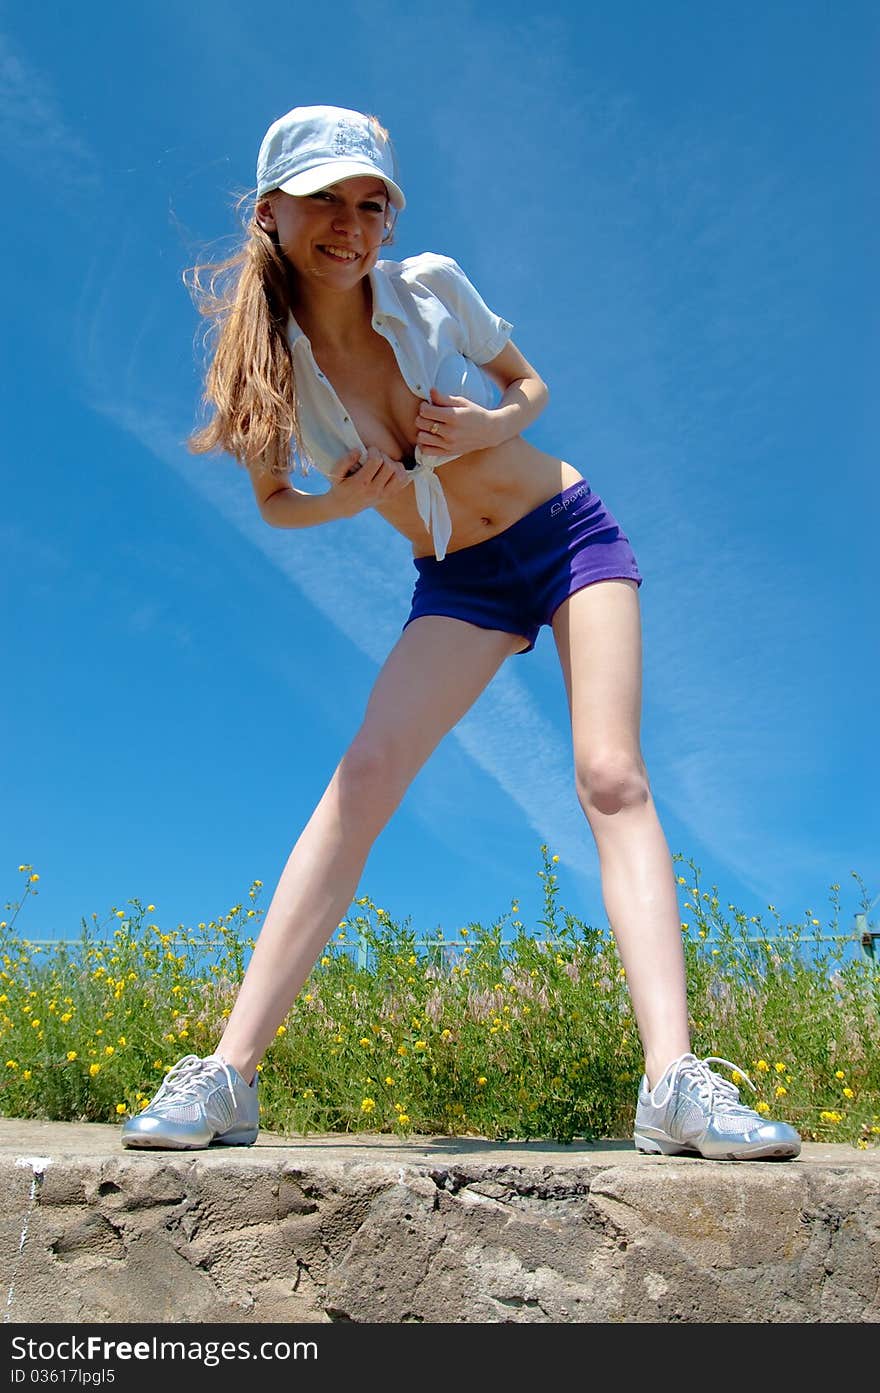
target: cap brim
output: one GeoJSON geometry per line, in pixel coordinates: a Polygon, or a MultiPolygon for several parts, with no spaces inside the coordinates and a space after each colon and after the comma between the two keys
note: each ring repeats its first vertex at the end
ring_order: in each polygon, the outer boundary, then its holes
{"type": "Polygon", "coordinates": [[[383,172],[369,162],[348,159],[322,163],[287,180],[277,186],[280,190],[294,196],[301,196],[316,192],[338,182],[357,177],[374,176],[386,186],[391,204],[400,211],[405,207],[406,200],[401,188],[383,172]]]}

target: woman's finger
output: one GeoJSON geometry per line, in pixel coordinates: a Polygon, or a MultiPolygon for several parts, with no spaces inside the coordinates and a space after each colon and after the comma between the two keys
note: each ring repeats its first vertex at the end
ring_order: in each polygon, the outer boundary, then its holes
{"type": "Polygon", "coordinates": [[[331,470],[329,478],[335,482],[341,480],[360,469],[360,449],[352,449],[337,460],[331,470]]]}

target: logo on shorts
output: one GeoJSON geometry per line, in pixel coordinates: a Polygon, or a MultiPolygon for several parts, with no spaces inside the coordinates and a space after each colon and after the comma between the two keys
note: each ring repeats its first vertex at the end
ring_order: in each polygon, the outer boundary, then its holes
{"type": "Polygon", "coordinates": [[[590,489],[588,484],[584,483],[576,488],[574,492],[561,501],[553,503],[551,507],[551,517],[565,511],[577,498],[582,497],[589,493],[590,489]]]}

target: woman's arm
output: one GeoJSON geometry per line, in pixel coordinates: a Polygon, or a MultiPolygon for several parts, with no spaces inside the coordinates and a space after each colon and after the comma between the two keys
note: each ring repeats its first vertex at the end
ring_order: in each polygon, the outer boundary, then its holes
{"type": "Polygon", "coordinates": [[[252,473],[251,477],[261,516],[269,525],[282,528],[303,528],[352,516],[365,509],[385,502],[411,484],[412,479],[400,462],[391,460],[374,447],[370,447],[361,462],[359,450],[354,449],[339,459],[329,475],[331,486],[326,493],[312,494],[296,489],[286,481],[277,486],[269,476],[252,473]]]}
{"type": "Polygon", "coordinates": [[[432,402],[423,402],[417,418],[417,443],[425,455],[446,455],[453,451],[462,454],[499,445],[526,430],[544,409],[549,398],[549,389],[536,371],[512,342],[508,342],[496,357],[481,366],[502,391],[501,401],[493,408],[481,407],[463,397],[445,397],[432,388],[432,402]],[[439,423],[440,433],[430,431],[434,422],[439,423]]]}

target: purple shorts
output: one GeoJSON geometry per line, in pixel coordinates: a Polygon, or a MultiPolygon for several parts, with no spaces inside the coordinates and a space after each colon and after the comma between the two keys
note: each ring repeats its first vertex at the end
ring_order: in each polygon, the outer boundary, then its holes
{"type": "Polygon", "coordinates": [[[545,502],[506,529],[485,541],[448,553],[442,562],[431,556],[413,558],[418,574],[407,624],[420,616],[439,615],[454,617],[485,628],[505,631],[525,637],[529,642],[523,653],[532,651],[541,626],[550,624],[557,607],[572,593],[596,581],[613,578],[628,578],[642,584],[635,556],[618,523],[585,481],[579,481],[545,502]]]}

